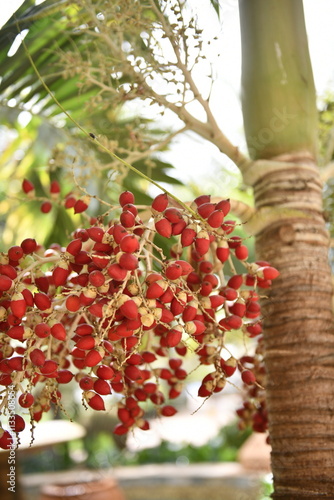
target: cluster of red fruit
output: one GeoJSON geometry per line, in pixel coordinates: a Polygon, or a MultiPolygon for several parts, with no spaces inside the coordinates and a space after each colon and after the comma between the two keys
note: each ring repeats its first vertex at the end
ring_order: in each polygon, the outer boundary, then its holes
{"type": "MultiPolygon", "coordinates": [[[[158,195],[153,201],[149,221],[142,222],[132,192],[125,191],[119,197],[118,217],[107,221],[102,217],[91,220],[88,227],[76,230],[66,248],[55,244],[46,250],[30,237],[0,255],[0,384],[2,388],[1,415],[8,416],[8,401],[13,391],[19,406],[29,411],[31,422],[39,422],[44,412],[49,412],[51,403],[61,406],[61,386],[75,380],[82,390],[83,403],[95,410],[103,410],[112,392],[123,396],[118,405],[119,423],[113,432],[123,435],[136,426],[144,430],[150,428],[145,412],[153,403],[161,416],[173,416],[177,411],[170,401],[180,396],[187,374],[182,361],[189,351],[198,356],[199,364],[208,366],[211,371],[203,378],[198,394],[204,398],[220,391],[238,367],[244,383],[251,387],[258,387],[254,372],[244,366],[243,362],[233,357],[225,346],[225,332],[239,329],[248,337],[259,336],[262,332],[259,299],[256,288],[267,288],[279,272],[267,262],[247,263],[248,252],[240,237],[231,236],[236,222],[225,219],[231,209],[228,199],[212,204],[209,196],[199,196],[190,207],[175,208],[166,194],[158,195]],[[155,242],[156,232],[173,241],[168,259],[155,242]],[[243,274],[235,274],[232,257],[243,263],[245,270],[243,274]],[[229,269],[229,277],[224,276],[224,263],[229,269]]],[[[17,413],[9,419],[9,430],[0,429],[0,447],[7,448],[13,444],[13,432],[23,431],[25,420],[17,413]]],[[[31,184],[25,180],[23,184],[24,193],[32,193],[31,184]]]]}

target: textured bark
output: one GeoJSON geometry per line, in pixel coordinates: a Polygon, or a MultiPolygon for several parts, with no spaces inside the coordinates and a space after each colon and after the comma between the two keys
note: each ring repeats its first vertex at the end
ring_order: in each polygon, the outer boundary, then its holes
{"type": "Polygon", "coordinates": [[[256,209],[276,208],[278,218],[262,228],[256,239],[257,256],[272,263],[281,273],[269,293],[269,297],[263,301],[265,353],[265,360],[267,376],[267,396],[275,492],[272,498],[284,500],[334,498],[334,342],[332,308],[332,291],[331,272],[328,261],[328,248],[329,240],[322,209],[322,188],[318,170],[308,157],[285,155],[282,162],[282,168],[269,169],[253,184],[256,209]],[[296,211],[293,217],[280,217],[279,212],[288,208],[296,211]]]}

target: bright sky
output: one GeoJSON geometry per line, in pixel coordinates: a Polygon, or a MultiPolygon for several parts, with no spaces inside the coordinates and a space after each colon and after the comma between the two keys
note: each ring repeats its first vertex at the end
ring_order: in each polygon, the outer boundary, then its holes
{"type": "MultiPolygon", "coordinates": [[[[221,56],[219,68],[212,94],[212,101],[214,110],[222,129],[231,140],[242,149],[245,150],[242,129],[242,117],[239,96],[240,92],[241,60],[240,35],[238,9],[238,0],[220,0],[222,11],[222,25],[218,25],[217,18],[212,9],[212,16],[208,15],[207,3],[202,0],[191,0],[190,4],[196,6],[199,12],[199,20],[205,19],[205,25],[210,27],[209,34],[220,32],[221,56]]],[[[322,96],[327,90],[334,90],[334,32],[333,28],[334,16],[334,0],[304,0],[304,7],[311,57],[318,96],[322,96]]],[[[202,141],[195,141],[190,138],[182,138],[182,143],[177,143],[173,149],[174,153],[172,162],[176,167],[180,167],[180,176],[184,181],[188,181],[190,176],[198,181],[198,175],[203,172],[203,164],[207,164],[210,157],[210,171],[220,168],[221,162],[221,156],[214,148],[206,147],[202,141]],[[179,165],[175,163],[175,158],[179,158],[179,165]],[[185,155],[184,151],[189,151],[190,155],[185,155]]],[[[0,27],[24,0],[14,0],[10,2],[0,0],[1,5],[0,20],[0,27]]],[[[44,0],[36,0],[36,3],[40,3],[44,0]]]]}

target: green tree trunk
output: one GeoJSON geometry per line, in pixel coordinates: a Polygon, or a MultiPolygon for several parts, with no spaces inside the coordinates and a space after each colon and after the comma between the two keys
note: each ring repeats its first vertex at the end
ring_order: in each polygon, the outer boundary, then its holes
{"type": "Polygon", "coordinates": [[[317,119],[313,78],[307,43],[302,0],[240,0],[240,14],[242,38],[242,82],[244,123],[247,141],[251,156],[258,160],[244,173],[254,190],[255,206],[259,213],[271,213],[268,222],[264,221],[256,238],[257,257],[270,261],[281,272],[263,306],[265,322],[265,360],[267,376],[267,396],[274,482],[274,499],[305,499],[334,498],[334,348],[331,271],[328,261],[329,240],[322,209],[322,186],[316,162],[316,147],[317,119]]]}

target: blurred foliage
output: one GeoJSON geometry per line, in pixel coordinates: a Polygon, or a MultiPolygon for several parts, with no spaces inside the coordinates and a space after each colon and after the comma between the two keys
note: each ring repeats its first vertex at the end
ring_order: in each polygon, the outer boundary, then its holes
{"type": "Polygon", "coordinates": [[[200,447],[190,444],[178,444],[162,440],[158,447],[147,448],[134,452],[116,443],[113,434],[104,430],[87,434],[84,440],[77,440],[70,443],[58,445],[52,448],[26,458],[23,456],[21,462],[21,469],[23,473],[34,473],[54,470],[64,470],[72,468],[78,465],[94,469],[110,468],[112,466],[136,465],[164,463],[183,463],[188,464],[208,462],[228,462],[237,460],[238,451],[251,433],[249,429],[242,431],[238,430],[236,423],[232,423],[220,429],[218,435],[200,447]]]}
{"type": "MultiPolygon", "coordinates": [[[[12,44],[17,41],[18,25],[23,32],[28,49],[49,88],[70,114],[86,129],[103,136],[103,142],[121,157],[127,159],[129,155],[135,167],[158,182],[170,184],[182,185],[171,173],[173,165],[149,154],[150,146],[168,135],[168,131],[159,129],[156,124],[141,116],[139,110],[134,110],[122,105],[115,107],[109,103],[107,97],[99,99],[98,88],[86,82],[83,90],[78,75],[63,75],[59,67],[61,55],[72,49],[87,54],[94,49],[94,40],[78,28],[85,20],[85,13],[75,2],[67,0],[48,0],[36,7],[33,0],[26,0],[16,13],[0,31],[0,106],[2,110],[0,117],[0,230],[4,247],[20,243],[25,237],[34,237],[41,243],[48,245],[55,242],[65,245],[71,232],[82,223],[82,216],[73,214],[73,210],[65,210],[57,203],[49,214],[40,214],[40,201],[49,198],[49,185],[54,178],[61,182],[63,195],[71,191],[76,184],[109,203],[117,202],[119,193],[126,188],[135,193],[137,204],[149,204],[152,198],[148,193],[149,184],[104,153],[100,151],[75,128],[73,124],[55,104],[35,74],[22,44],[17,44],[15,53],[12,44]],[[21,193],[21,183],[24,177],[35,183],[38,201],[29,202],[21,193]]],[[[96,202],[91,204],[90,215],[94,217],[105,210],[96,202]]],[[[84,194],[76,187],[77,194],[84,194]]]]}

